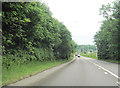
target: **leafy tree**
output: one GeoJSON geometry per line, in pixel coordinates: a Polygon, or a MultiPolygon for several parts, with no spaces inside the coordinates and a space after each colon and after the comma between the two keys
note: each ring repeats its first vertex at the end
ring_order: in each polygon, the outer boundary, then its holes
{"type": "Polygon", "coordinates": [[[94,36],[94,40],[97,46],[98,50],[98,58],[101,59],[111,59],[118,60],[119,55],[120,55],[119,51],[119,47],[120,41],[119,42],[120,32],[120,24],[119,26],[120,14],[119,16],[120,12],[119,10],[120,8],[120,2],[117,0],[113,2],[113,6],[110,5],[112,4],[105,5],[107,6],[103,5],[102,4],[102,8],[100,10],[100,14],[104,16],[103,17],[106,19],[103,22],[103,23],[100,28],[101,30],[95,34],[97,35],[94,36]]]}
{"type": "Polygon", "coordinates": [[[42,61],[60,59],[67,59],[70,57],[71,53],[74,53],[75,51],[75,44],[72,39],[69,31],[65,26],[64,24],[60,22],[56,19],[52,17],[52,14],[48,7],[43,3],[39,2],[3,2],[2,5],[2,22],[3,26],[2,31],[3,37],[2,35],[3,45],[3,65],[4,65],[8,68],[11,64],[15,63],[20,64],[26,64],[34,60],[37,61],[42,61]]]}
{"type": "Polygon", "coordinates": [[[97,49],[95,45],[77,45],[77,50],[83,53],[92,52],[96,52],[97,49]]]}

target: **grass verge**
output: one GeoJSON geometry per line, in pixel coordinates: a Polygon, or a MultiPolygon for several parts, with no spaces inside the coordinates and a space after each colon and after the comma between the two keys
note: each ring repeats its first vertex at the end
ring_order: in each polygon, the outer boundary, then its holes
{"type": "Polygon", "coordinates": [[[106,59],[98,59],[100,60],[108,62],[120,64],[120,61],[110,59],[104,60],[106,59]]]}
{"type": "Polygon", "coordinates": [[[43,71],[47,69],[51,68],[55,66],[57,66],[64,63],[69,61],[73,59],[71,56],[69,60],[60,60],[50,61],[42,62],[34,61],[27,64],[17,65],[10,66],[10,68],[9,69],[5,69],[3,66],[2,72],[3,76],[2,74],[2,86],[8,85],[9,84],[20,80],[27,77],[31,76],[35,74],[43,71]]]}
{"type": "Polygon", "coordinates": [[[97,58],[96,53],[89,53],[83,54],[85,53],[80,53],[81,56],[87,57],[95,59],[104,61],[109,62],[120,64],[120,61],[115,60],[111,59],[98,59],[98,56],[97,58]]]}
{"type": "Polygon", "coordinates": [[[95,59],[99,59],[96,57],[96,53],[85,53],[87,54],[83,53],[80,53],[81,56],[87,57],[95,59]]]}

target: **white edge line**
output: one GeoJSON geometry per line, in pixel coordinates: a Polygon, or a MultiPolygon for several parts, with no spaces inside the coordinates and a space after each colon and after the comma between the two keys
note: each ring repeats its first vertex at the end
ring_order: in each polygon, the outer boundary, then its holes
{"type": "Polygon", "coordinates": [[[97,64],[93,62],[89,61],[90,62],[102,69],[107,72],[110,73],[110,74],[118,79],[120,79],[120,77],[108,70],[97,64]]]}

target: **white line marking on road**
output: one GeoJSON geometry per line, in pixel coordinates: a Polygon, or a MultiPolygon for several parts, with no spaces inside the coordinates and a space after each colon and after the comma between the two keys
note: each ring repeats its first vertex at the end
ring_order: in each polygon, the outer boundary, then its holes
{"type": "Polygon", "coordinates": [[[120,88],[120,82],[118,81],[117,83],[119,88],[120,88]]]}
{"type": "Polygon", "coordinates": [[[118,79],[120,79],[120,77],[108,70],[97,64],[88,60],[89,62],[97,66],[110,74],[118,79]]]}
{"type": "Polygon", "coordinates": [[[109,73],[105,72],[103,73],[107,74],[109,73]]]}
{"type": "Polygon", "coordinates": [[[97,68],[100,69],[102,68],[97,68]]]}

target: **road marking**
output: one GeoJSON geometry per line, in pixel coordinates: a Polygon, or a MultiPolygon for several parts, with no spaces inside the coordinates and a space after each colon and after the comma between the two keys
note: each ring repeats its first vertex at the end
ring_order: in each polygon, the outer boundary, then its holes
{"type": "Polygon", "coordinates": [[[120,85],[120,82],[117,82],[118,85],[120,85]]]}
{"type": "Polygon", "coordinates": [[[105,72],[103,73],[107,74],[109,73],[105,72]]]}
{"type": "Polygon", "coordinates": [[[100,69],[102,68],[97,68],[100,69]]]}
{"type": "Polygon", "coordinates": [[[102,69],[110,74],[118,79],[120,79],[120,77],[108,70],[97,64],[88,60],[89,62],[102,69]]]}
{"type": "Polygon", "coordinates": [[[118,81],[117,83],[119,88],[120,88],[120,82],[118,81]]]}

